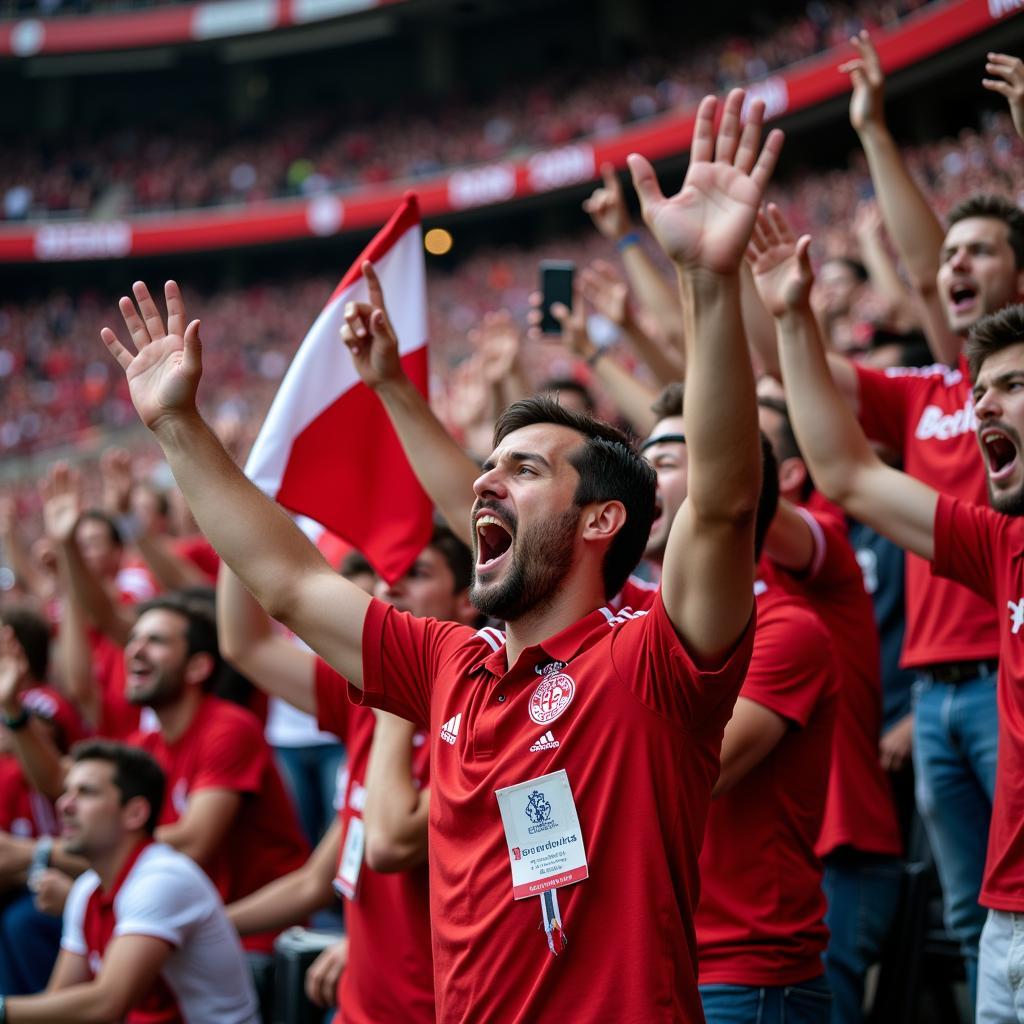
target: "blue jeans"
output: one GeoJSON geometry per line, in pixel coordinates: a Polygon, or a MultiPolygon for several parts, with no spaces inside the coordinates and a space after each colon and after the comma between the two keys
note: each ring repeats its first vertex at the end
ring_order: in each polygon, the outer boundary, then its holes
{"type": "Polygon", "coordinates": [[[339,743],[292,747],[276,746],[274,750],[281,776],[294,800],[302,826],[311,847],[315,847],[333,819],[335,812],[334,803],[337,775],[345,755],[345,747],[339,743]]]}
{"type": "Polygon", "coordinates": [[[869,967],[881,959],[882,948],[897,911],[902,877],[902,862],[894,857],[873,856],[852,851],[841,851],[825,859],[822,885],[828,904],[825,920],[830,932],[830,941],[825,957],[826,977],[833,996],[831,1024],[860,1024],[864,1019],[863,1009],[865,976],[869,967]]]}
{"type": "Polygon", "coordinates": [[[832,1001],[832,997],[824,976],[792,985],[762,988],[722,984],[701,985],[699,989],[707,1024],[829,1024],[832,1001]]]}
{"type": "Polygon", "coordinates": [[[35,908],[32,893],[23,889],[13,895],[0,911],[0,993],[7,995],[25,995],[40,992],[46,987],[58,953],[62,927],[61,918],[44,913],[35,908]]]}
{"type": "Polygon", "coordinates": [[[945,928],[959,941],[964,960],[972,1007],[976,999],[978,946],[987,913],[977,902],[983,875],[994,792],[998,741],[998,718],[996,704],[996,677],[994,672],[955,684],[938,683],[922,675],[914,685],[914,760],[917,806],[928,836],[943,892],[945,928]]]}

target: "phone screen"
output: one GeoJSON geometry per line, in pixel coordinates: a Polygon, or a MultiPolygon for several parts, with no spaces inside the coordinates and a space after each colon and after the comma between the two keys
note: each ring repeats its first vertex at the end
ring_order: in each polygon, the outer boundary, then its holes
{"type": "Polygon", "coordinates": [[[542,298],[542,309],[541,332],[548,334],[561,334],[561,326],[551,313],[551,306],[556,303],[563,303],[567,308],[572,309],[573,285],[575,266],[573,262],[561,260],[545,260],[540,262],[540,279],[542,298]]]}

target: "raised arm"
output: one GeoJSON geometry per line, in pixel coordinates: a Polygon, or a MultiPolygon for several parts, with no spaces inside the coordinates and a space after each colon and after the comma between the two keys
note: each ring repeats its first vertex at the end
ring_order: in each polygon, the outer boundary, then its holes
{"type": "Polygon", "coordinates": [[[1002,95],[1007,99],[1011,116],[1018,136],[1024,139],[1024,62],[1019,57],[991,52],[987,56],[986,73],[992,77],[983,79],[982,84],[984,88],[1002,95]]]}
{"type": "Polygon", "coordinates": [[[337,817],[307,861],[299,868],[272,881],[260,889],[226,907],[229,918],[241,936],[279,929],[301,923],[315,911],[332,905],[335,899],[331,886],[338,858],[340,839],[340,824],[337,817]]]}
{"type": "Polygon", "coordinates": [[[63,462],[57,462],[41,484],[45,530],[55,549],[60,579],[70,599],[76,601],[90,623],[121,647],[126,643],[134,621],[134,614],[116,602],[101,579],[92,573],[85,562],[76,538],[76,530],[82,508],[79,473],[63,462]]]}
{"type": "Polygon", "coordinates": [[[625,200],[621,183],[612,165],[605,163],[601,169],[603,184],[583,203],[583,208],[591,217],[598,232],[616,245],[631,285],[641,305],[654,316],[666,339],[675,347],[682,349],[683,315],[676,292],[640,244],[639,234],[634,228],[625,200]]]}
{"type": "Polygon", "coordinates": [[[850,105],[850,120],[862,144],[884,223],[909,276],[911,284],[923,308],[921,316],[935,357],[951,364],[957,360],[962,342],[946,325],[936,281],[945,231],[908,168],[886,124],[884,114],[884,76],[878,54],[867,32],[863,31],[850,40],[857,51],[857,57],[840,66],[840,71],[849,73],[853,88],[850,105]]]}
{"type": "Polygon", "coordinates": [[[596,260],[579,272],[583,297],[600,313],[616,325],[631,344],[637,355],[645,362],[659,384],[664,385],[683,379],[684,374],[681,341],[673,346],[667,346],[647,332],[641,323],[629,297],[629,287],[610,264],[602,260],[596,260]]]}
{"type": "Polygon", "coordinates": [[[137,304],[125,296],[119,307],[136,349],[134,356],[108,327],[102,331],[103,342],[125,372],[132,400],[142,420],[156,437],[202,532],[270,615],[291,628],[354,684],[362,685],[361,637],[369,596],[337,574],[281,508],[259,491],[243,474],[197,411],[196,392],[202,372],[199,320],[186,324],[184,305],[177,284],[168,281],[165,291],[168,319],[166,326],[146,286],[138,281],[133,289],[137,304]]]}
{"type": "Polygon", "coordinates": [[[648,160],[634,154],[628,159],[645,221],[677,269],[687,322],[684,332],[687,370],[683,412],[689,462],[688,494],[671,527],[664,563],[662,594],[667,611],[681,636],[697,657],[714,662],[731,649],[748,624],[752,610],[754,573],[754,527],[761,486],[761,451],[754,381],[740,309],[740,266],[754,225],[757,210],[782,146],[782,132],[770,132],[762,150],[759,145],[764,103],[753,101],[746,126],[740,126],[744,91],[732,90],[727,99],[717,137],[714,127],[718,101],[706,96],[698,109],[689,168],[680,193],[666,200],[648,160]]]}
{"type": "Polygon", "coordinates": [[[300,710],[315,715],[317,710],[315,684],[315,656],[276,632],[272,621],[234,572],[223,564],[218,575],[216,602],[218,641],[223,657],[259,688],[270,695],[284,700],[300,710]]]}
{"type": "MultiPolygon", "coordinates": [[[[775,317],[780,337],[780,353],[791,421],[799,443],[818,489],[854,517],[908,550],[930,560],[933,553],[933,523],[938,494],[917,480],[887,466],[874,452],[846,402],[842,400],[827,363],[820,332],[808,301],[813,277],[809,257],[810,236],[803,236],[773,274],[774,287],[761,293],[775,317]]],[[[778,240],[759,238],[751,243],[755,253],[761,242],[778,240]]]]}
{"type": "Polygon", "coordinates": [[[376,723],[365,780],[366,802],[363,813],[365,828],[366,862],[374,871],[385,872],[403,871],[425,861],[427,849],[427,820],[429,809],[429,790],[417,788],[413,783],[412,770],[414,724],[376,710],[376,723]]]}
{"type": "Polygon", "coordinates": [[[479,474],[479,467],[455,442],[401,366],[397,339],[388,317],[380,282],[370,262],[361,267],[369,289],[370,303],[350,303],[346,309],[346,325],[342,329],[342,338],[352,353],[354,365],[361,378],[376,394],[384,406],[413,470],[424,489],[438,507],[454,533],[467,544],[472,544],[471,513],[474,496],[472,485],[479,474]]]}

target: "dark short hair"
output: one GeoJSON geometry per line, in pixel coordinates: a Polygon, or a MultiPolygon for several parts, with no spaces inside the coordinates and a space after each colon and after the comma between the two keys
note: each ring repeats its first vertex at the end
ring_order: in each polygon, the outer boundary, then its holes
{"type": "MultiPolygon", "coordinates": [[[[773,458],[777,466],[787,459],[796,458],[806,462],[792,426],[787,404],[783,399],[767,396],[758,396],[758,406],[771,410],[781,417],[781,421],[777,441],[777,447],[773,445],[773,458]]],[[[807,500],[814,488],[809,469],[800,495],[801,500],[807,500]]],[[[768,440],[767,436],[762,432],[763,439],[768,440]]]]}
{"type": "Polygon", "coordinates": [[[682,415],[683,407],[684,386],[682,382],[672,382],[664,387],[650,407],[653,414],[660,419],[682,415]]]}
{"type": "Polygon", "coordinates": [[[339,574],[346,579],[361,575],[376,575],[374,568],[361,552],[352,549],[344,555],[339,568],[339,574]]]}
{"type": "Polygon", "coordinates": [[[950,211],[947,220],[950,227],[962,220],[973,218],[984,218],[1000,220],[1008,227],[1008,241],[1014,253],[1016,267],[1024,270],[1024,213],[1016,204],[1006,197],[993,194],[979,194],[970,197],[958,204],[950,211]]]}
{"type": "MultiPolygon", "coordinates": [[[[755,520],[755,557],[759,559],[767,532],[776,514],[779,497],[778,463],[772,444],[764,432],[760,432],[762,460],[762,483],[755,520]]],[[[682,415],[684,387],[682,383],[674,382],[665,386],[651,407],[652,412],[660,418],[682,415]]],[[[797,444],[786,414],[786,422],[794,448],[797,444]]],[[[768,404],[763,400],[758,398],[759,404],[768,404]]],[[[772,403],[771,408],[777,407],[772,403]]]]}
{"type": "Polygon", "coordinates": [[[985,360],[998,351],[1024,341],[1024,305],[1017,304],[1008,306],[995,313],[984,316],[975,323],[969,332],[964,351],[967,360],[972,383],[976,381],[985,360]]]}
{"type": "Polygon", "coordinates": [[[432,536],[427,546],[441,555],[452,574],[454,582],[454,592],[459,593],[468,589],[472,582],[473,572],[473,557],[470,548],[462,541],[446,526],[438,524],[434,528],[432,536]]]}
{"type": "Polygon", "coordinates": [[[584,445],[568,459],[580,477],[574,499],[578,508],[593,502],[612,500],[622,502],[626,512],[626,521],[611,542],[602,567],[606,597],[611,597],[619,591],[642,556],[655,515],[656,478],[654,471],[634,449],[624,434],[614,426],[588,415],[572,412],[546,396],[535,396],[512,403],[499,417],[494,432],[494,447],[498,446],[505,437],[515,431],[532,425],[548,423],[572,429],[584,437],[584,445]]]}
{"type": "Polygon", "coordinates": [[[101,739],[88,739],[78,743],[70,750],[73,763],[96,760],[111,764],[114,768],[113,782],[120,792],[122,806],[132,799],[141,796],[149,803],[150,813],[144,828],[151,837],[158,826],[162,811],[166,784],[164,772],[153,757],[146,750],[123,743],[101,739]]]}
{"type": "Polygon", "coordinates": [[[596,406],[592,395],[588,388],[573,378],[561,377],[550,379],[543,383],[538,390],[543,394],[566,392],[572,392],[581,398],[587,411],[592,414],[596,406]]]}
{"type": "Polygon", "coordinates": [[[28,663],[29,672],[33,679],[40,682],[46,679],[48,670],[51,636],[51,630],[45,619],[33,610],[25,606],[8,606],[0,610],[0,625],[10,627],[17,641],[23,650],[28,663]]]}
{"type": "Polygon", "coordinates": [[[184,619],[186,623],[185,637],[188,657],[201,653],[209,655],[213,662],[213,668],[203,687],[206,692],[214,688],[224,665],[219,648],[215,615],[212,605],[202,596],[209,592],[207,588],[197,589],[191,592],[174,592],[160,595],[137,606],[137,618],[150,611],[168,611],[184,619]]]}
{"type": "Polygon", "coordinates": [[[762,484],[756,513],[754,538],[755,560],[759,562],[768,531],[777,511],[779,499],[779,481],[778,464],[770,439],[761,431],[760,438],[762,461],[762,484]]]}
{"type": "Polygon", "coordinates": [[[91,508],[81,512],[75,527],[76,531],[83,522],[90,521],[103,524],[107,529],[111,543],[118,548],[124,548],[124,539],[115,519],[109,514],[101,509],[91,508]]]}

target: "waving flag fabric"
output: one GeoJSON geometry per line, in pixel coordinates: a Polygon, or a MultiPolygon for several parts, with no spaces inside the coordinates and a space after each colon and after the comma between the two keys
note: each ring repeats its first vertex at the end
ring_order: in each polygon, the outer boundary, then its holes
{"type": "Polygon", "coordinates": [[[419,209],[415,195],[410,194],[346,273],[304,339],[279,388],[249,457],[245,472],[263,491],[291,510],[309,517],[361,550],[380,575],[392,583],[407,570],[429,540],[432,527],[432,505],[414,476],[380,401],[358,377],[340,333],[347,301],[368,301],[367,288],[359,269],[364,260],[372,261],[379,278],[406,372],[425,395],[427,386],[427,318],[425,272],[419,209]]]}

